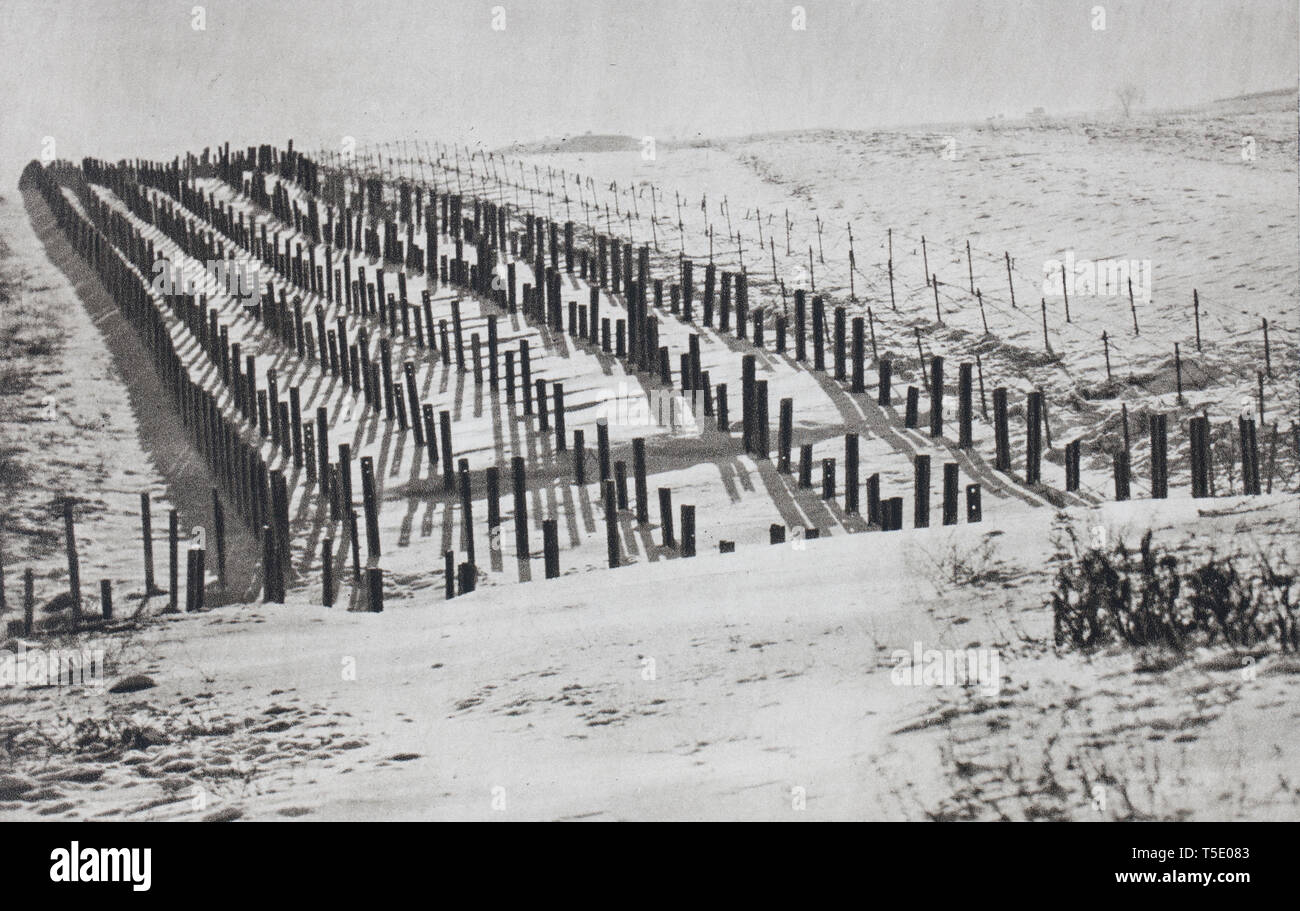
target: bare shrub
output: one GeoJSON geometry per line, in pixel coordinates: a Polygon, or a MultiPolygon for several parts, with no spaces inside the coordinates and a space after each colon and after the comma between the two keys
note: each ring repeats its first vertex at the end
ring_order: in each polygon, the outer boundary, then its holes
{"type": "Polygon", "coordinates": [[[973,541],[963,537],[955,536],[948,539],[935,550],[924,549],[925,554],[931,564],[940,588],[984,585],[1002,583],[1007,577],[997,550],[996,536],[1001,532],[993,532],[973,541]]]}
{"type": "Polygon", "coordinates": [[[1271,644],[1284,652],[1300,650],[1300,593],[1286,557],[1271,553],[1209,555],[1182,569],[1178,556],[1153,544],[1151,531],[1146,532],[1137,551],[1130,550],[1121,539],[1111,549],[1089,548],[1059,566],[1052,601],[1056,645],[1087,651],[1115,642],[1135,647],[1160,647],[1182,652],[1197,646],[1224,643],[1238,649],[1271,644]]]}

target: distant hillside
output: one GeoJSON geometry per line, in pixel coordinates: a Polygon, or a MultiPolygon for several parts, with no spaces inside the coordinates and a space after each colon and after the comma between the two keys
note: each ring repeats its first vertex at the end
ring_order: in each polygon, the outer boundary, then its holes
{"type": "MultiPolygon", "coordinates": [[[[957,129],[1058,128],[1098,121],[1110,121],[1118,118],[1118,111],[1109,109],[1092,111],[1067,111],[962,121],[884,125],[864,132],[942,132],[957,129]]],[[[1135,111],[1134,123],[1146,118],[1194,114],[1263,113],[1297,108],[1298,91],[1295,86],[1216,99],[1180,108],[1141,108],[1135,111]]],[[[535,155],[640,151],[641,139],[625,135],[586,133],[512,144],[497,151],[512,155],[535,155]]],[[[830,127],[819,129],[800,128],[707,138],[699,136],[675,141],[658,138],[660,149],[700,148],[729,143],[743,143],[805,136],[826,131],[840,134],[841,129],[830,127]]]]}
{"type": "Polygon", "coordinates": [[[636,151],[640,149],[641,144],[638,139],[628,136],[613,134],[587,134],[567,136],[556,139],[546,139],[529,143],[517,143],[501,151],[511,154],[601,153],[605,152],[636,151]]]}
{"type": "Polygon", "coordinates": [[[1215,99],[1214,103],[1245,101],[1278,97],[1278,98],[1293,97],[1297,96],[1298,91],[1296,87],[1285,87],[1283,88],[1215,99]]]}

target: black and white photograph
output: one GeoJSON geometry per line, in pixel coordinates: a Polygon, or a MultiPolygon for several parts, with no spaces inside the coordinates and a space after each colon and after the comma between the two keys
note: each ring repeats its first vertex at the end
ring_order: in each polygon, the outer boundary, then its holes
{"type": "MultiPolygon", "coordinates": [[[[1300,252],[1297,160],[1300,17],[1295,0],[105,0],[2,0],[0,31],[0,821],[11,823],[468,821],[1279,822],[1300,820],[1300,252]]],[[[1219,888],[1237,842],[1186,838],[1173,875],[1219,888]]],[[[91,830],[47,864],[55,884],[110,876],[91,830]]]]}

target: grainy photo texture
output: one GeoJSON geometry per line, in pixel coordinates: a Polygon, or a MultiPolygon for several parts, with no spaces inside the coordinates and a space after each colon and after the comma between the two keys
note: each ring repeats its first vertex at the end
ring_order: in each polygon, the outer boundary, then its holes
{"type": "Polygon", "coordinates": [[[185,0],[5,0],[0,15],[0,820],[1295,820],[1300,817],[1300,426],[1298,422],[1297,5],[1289,0],[812,0],[463,0],[185,0]]]}

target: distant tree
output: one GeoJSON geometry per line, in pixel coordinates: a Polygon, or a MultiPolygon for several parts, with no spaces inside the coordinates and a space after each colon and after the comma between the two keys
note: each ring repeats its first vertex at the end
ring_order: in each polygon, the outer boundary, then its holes
{"type": "Polygon", "coordinates": [[[1135,104],[1142,102],[1144,95],[1142,89],[1131,83],[1127,83],[1116,90],[1116,95],[1122,107],[1125,118],[1130,117],[1132,109],[1135,104]]]}

